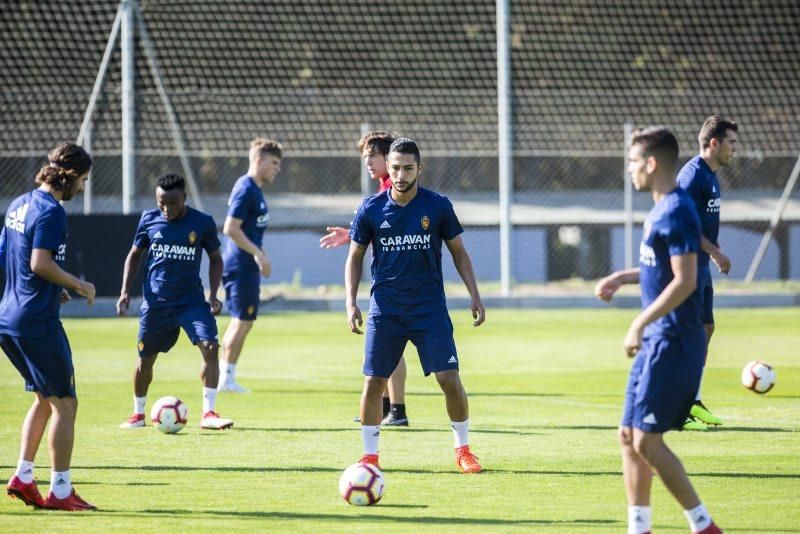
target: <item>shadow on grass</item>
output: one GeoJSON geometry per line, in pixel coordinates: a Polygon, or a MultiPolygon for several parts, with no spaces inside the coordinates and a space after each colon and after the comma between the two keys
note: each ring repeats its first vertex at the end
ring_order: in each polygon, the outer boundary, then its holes
{"type": "MultiPolygon", "coordinates": [[[[233,427],[226,432],[247,431],[270,432],[299,433],[349,432],[354,432],[359,427],[353,426],[348,427],[327,428],[311,427],[307,428],[299,427],[233,427]]],[[[409,433],[439,433],[447,431],[447,427],[425,428],[393,427],[383,427],[382,431],[409,433]]],[[[541,433],[521,430],[483,429],[470,429],[470,433],[479,434],[532,435],[536,435],[541,433]]]]}
{"type": "MultiPolygon", "coordinates": [[[[307,389],[263,389],[255,388],[250,391],[254,393],[265,394],[292,395],[298,394],[301,395],[335,394],[359,396],[362,394],[362,390],[343,390],[307,389]]],[[[567,395],[560,393],[520,392],[481,392],[467,391],[467,397],[562,397],[567,395]]],[[[406,391],[407,396],[422,397],[430,396],[437,397],[443,396],[442,391],[406,391]]],[[[622,395],[608,395],[611,396],[622,397],[622,395]]]]}
{"type": "MultiPolygon", "coordinates": [[[[339,467],[317,466],[294,466],[280,467],[274,466],[256,467],[234,466],[174,466],[152,465],[131,466],[107,465],[105,466],[74,466],[74,470],[99,470],[159,472],[195,472],[264,473],[340,473],[343,469],[339,467]]],[[[555,475],[564,476],[597,477],[622,477],[622,471],[597,471],[535,470],[495,469],[487,468],[478,476],[487,476],[507,474],[549,476],[555,475]]],[[[690,477],[761,479],[793,479],[800,480],[800,473],[746,473],[724,472],[689,472],[690,477]]],[[[442,469],[426,469],[404,468],[385,468],[384,473],[450,475],[464,477],[461,473],[450,468],[442,469]]],[[[133,483],[109,483],[109,485],[166,485],[168,484],[132,482],[133,483]]],[[[85,484],[107,484],[94,482],[79,482],[78,485],[85,484]]],[[[12,468],[12,466],[4,466],[0,465],[0,469],[12,468]]]]}

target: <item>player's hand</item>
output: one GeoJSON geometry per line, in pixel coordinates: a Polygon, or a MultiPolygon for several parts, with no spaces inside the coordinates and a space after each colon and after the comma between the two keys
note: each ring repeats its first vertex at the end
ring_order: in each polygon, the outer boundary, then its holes
{"type": "Polygon", "coordinates": [[[361,311],[357,305],[353,304],[354,305],[348,305],[347,308],[348,322],[351,332],[358,334],[362,334],[363,333],[360,327],[362,326],[363,322],[361,311]]]}
{"type": "Polygon", "coordinates": [[[79,286],[75,290],[78,294],[86,298],[88,305],[93,305],[96,294],[96,290],[95,287],[91,282],[81,281],[79,286]]]}
{"type": "Polygon", "coordinates": [[[222,304],[216,297],[212,297],[209,301],[211,311],[212,315],[216,316],[219,315],[222,309],[222,304]]]}
{"type": "Polygon", "coordinates": [[[341,227],[327,227],[326,229],[329,233],[324,236],[320,239],[320,248],[335,248],[343,245],[350,241],[349,234],[349,230],[341,227]]]}
{"type": "Polygon", "coordinates": [[[63,304],[71,300],[72,298],[68,291],[64,288],[63,287],[59,297],[60,299],[60,303],[63,304]]]}
{"type": "Polygon", "coordinates": [[[643,335],[643,328],[639,326],[637,321],[634,321],[631,325],[624,339],[623,343],[626,354],[629,357],[634,357],[641,348],[643,335]]]}
{"type": "Polygon", "coordinates": [[[473,326],[477,327],[484,323],[485,319],[485,309],[480,299],[473,299],[471,305],[472,315],[474,319],[473,326]]]}
{"type": "Polygon", "coordinates": [[[123,317],[127,316],[128,311],[130,302],[130,296],[126,293],[122,293],[119,298],[116,304],[117,314],[123,317]]]}
{"type": "Polygon", "coordinates": [[[271,273],[271,263],[264,251],[259,251],[254,257],[255,261],[259,268],[261,275],[265,277],[269,277],[271,273]]]}
{"type": "Polygon", "coordinates": [[[602,279],[595,285],[595,294],[599,299],[607,302],[611,300],[616,292],[620,287],[621,285],[614,275],[602,279]]]}
{"type": "Polygon", "coordinates": [[[719,251],[709,256],[718,268],[720,272],[727,275],[729,273],[731,266],[731,261],[725,254],[719,251]]]}

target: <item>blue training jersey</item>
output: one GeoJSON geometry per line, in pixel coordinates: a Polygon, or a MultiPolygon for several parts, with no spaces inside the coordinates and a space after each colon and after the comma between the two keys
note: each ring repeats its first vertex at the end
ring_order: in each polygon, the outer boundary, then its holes
{"type": "MultiPolygon", "coordinates": [[[[700,223],[694,204],[688,194],[682,188],[676,188],[655,204],[646,217],[640,247],[640,277],[642,308],[646,308],[659,296],[674,277],[670,261],[671,256],[679,256],[699,252],[700,223]]],[[[677,336],[690,340],[701,338],[704,344],[705,337],[700,316],[701,306],[699,291],[694,291],[686,300],[670,312],[646,326],[644,337],[677,336]]]]}
{"type": "Polygon", "coordinates": [[[65,210],[50,193],[37,189],[14,199],[9,206],[0,238],[0,256],[5,272],[5,289],[0,306],[0,333],[23,337],[45,337],[51,334],[59,321],[61,287],[46,280],[33,273],[30,266],[33,248],[52,251],[54,261],[63,268],[66,250],[67,222],[65,210]]]}
{"type": "MultiPolygon", "coordinates": [[[[718,241],[720,222],[721,192],[719,182],[715,173],[699,155],[689,160],[680,171],[677,178],[678,185],[689,193],[695,204],[700,220],[702,235],[708,239],[714,245],[718,246],[718,241]]],[[[699,267],[704,270],[709,270],[709,255],[701,250],[698,252],[699,262],[699,267]]]]}
{"type": "Polygon", "coordinates": [[[370,314],[400,315],[423,314],[446,310],[441,262],[442,256],[442,242],[453,239],[463,232],[451,202],[441,194],[419,187],[417,194],[406,206],[399,206],[391,197],[391,189],[372,196],[364,200],[358,209],[350,231],[350,239],[363,246],[372,243],[372,277],[370,314]]]}
{"type": "MultiPolygon", "coordinates": [[[[234,186],[229,199],[227,216],[242,220],[241,230],[249,240],[261,248],[263,239],[263,235],[269,221],[269,210],[261,190],[250,176],[246,175],[239,178],[234,186]]],[[[252,255],[241,249],[231,239],[227,238],[225,244],[223,252],[224,266],[224,274],[228,274],[243,271],[260,271],[252,255]]]]}
{"type": "Polygon", "coordinates": [[[143,288],[144,301],[149,308],[202,302],[206,301],[200,275],[202,249],[211,254],[220,248],[216,224],[211,216],[187,206],[186,212],[181,218],[171,222],[167,221],[158,209],[146,210],[142,214],[133,243],[136,247],[147,250],[146,265],[143,288]]]}

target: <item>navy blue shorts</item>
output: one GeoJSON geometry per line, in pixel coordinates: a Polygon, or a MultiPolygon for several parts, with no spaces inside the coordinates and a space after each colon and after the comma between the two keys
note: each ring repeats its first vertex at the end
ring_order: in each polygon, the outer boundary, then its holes
{"type": "Polygon", "coordinates": [[[258,312],[260,296],[260,271],[246,271],[244,272],[235,272],[223,276],[223,285],[226,295],[226,303],[230,316],[243,320],[252,321],[256,319],[258,312]]]}
{"type": "Polygon", "coordinates": [[[701,300],[701,320],[703,324],[714,324],[713,305],[713,299],[714,293],[711,275],[708,273],[707,275],[699,277],[697,290],[701,300]]]}
{"type": "Polygon", "coordinates": [[[69,342],[60,322],[57,328],[44,338],[20,337],[0,333],[0,345],[14,366],[25,380],[25,391],[38,392],[45,398],[52,397],[76,397],[73,362],[69,342]]]}
{"type": "Polygon", "coordinates": [[[661,433],[682,427],[694,401],[700,382],[705,352],[704,336],[694,336],[698,339],[690,341],[676,337],[658,337],[646,338],[634,360],[626,390],[621,426],[641,429],[646,432],[661,433]]]}
{"type": "Polygon", "coordinates": [[[216,322],[212,314],[208,303],[203,302],[192,304],[151,308],[143,305],[140,318],[138,340],[138,351],[140,357],[151,356],[161,352],[168,352],[177,341],[181,327],[185,331],[192,344],[196,344],[201,341],[211,341],[216,343],[218,334],[216,322]]]}
{"type": "Polygon", "coordinates": [[[367,319],[363,373],[368,376],[390,377],[403,354],[407,342],[411,341],[417,349],[425,376],[438,372],[459,369],[458,358],[453,336],[453,327],[448,313],[445,311],[432,314],[409,316],[383,315],[369,315],[367,319]]]}

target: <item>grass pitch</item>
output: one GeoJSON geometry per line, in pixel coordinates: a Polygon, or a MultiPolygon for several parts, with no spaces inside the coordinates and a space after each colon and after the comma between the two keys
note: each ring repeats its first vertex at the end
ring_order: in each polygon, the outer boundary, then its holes
{"type": "MultiPolygon", "coordinates": [[[[347,332],[344,313],[267,315],[259,318],[241,357],[240,381],[252,394],[219,396],[218,412],[235,420],[234,428],[223,433],[197,429],[200,408],[199,353],[183,335],[177,346],[157,363],[147,409],[160,396],[176,395],[189,405],[189,426],[176,436],[161,435],[151,427],[127,432],[116,428],[130,413],[137,324],[135,319],[64,320],[74,353],[80,406],[72,478],[82,496],[99,506],[99,512],[77,514],[35,511],[12,499],[0,498],[0,532],[27,532],[64,530],[157,532],[213,530],[325,532],[329,531],[588,532],[624,532],[626,512],[616,431],[630,361],[623,355],[621,343],[635,310],[489,310],[487,324],[474,329],[467,311],[452,311],[463,377],[471,401],[471,445],[487,471],[474,476],[459,475],[453,462],[452,439],[442,397],[433,378],[423,378],[413,346],[406,352],[409,368],[407,405],[411,428],[383,430],[380,455],[388,489],[378,506],[362,508],[347,505],[337,494],[338,474],[361,456],[361,445],[356,416],[362,381],[360,370],[363,338],[347,332]]],[[[703,433],[671,433],[666,440],[682,459],[697,489],[716,520],[727,532],[800,532],[800,308],[719,311],[703,390],[705,403],[726,422],[720,429],[703,433]],[[763,359],[777,368],[778,385],[763,397],[744,390],[739,382],[740,369],[751,359],[763,359]]],[[[0,358],[0,481],[7,482],[18,459],[19,424],[31,400],[11,364],[0,358]]],[[[652,503],[654,531],[689,531],[678,505],[656,479],[652,503]]],[[[41,490],[46,491],[50,467],[45,446],[39,450],[36,470],[41,490]]],[[[220,333],[228,321],[220,319],[220,333]]]]}

